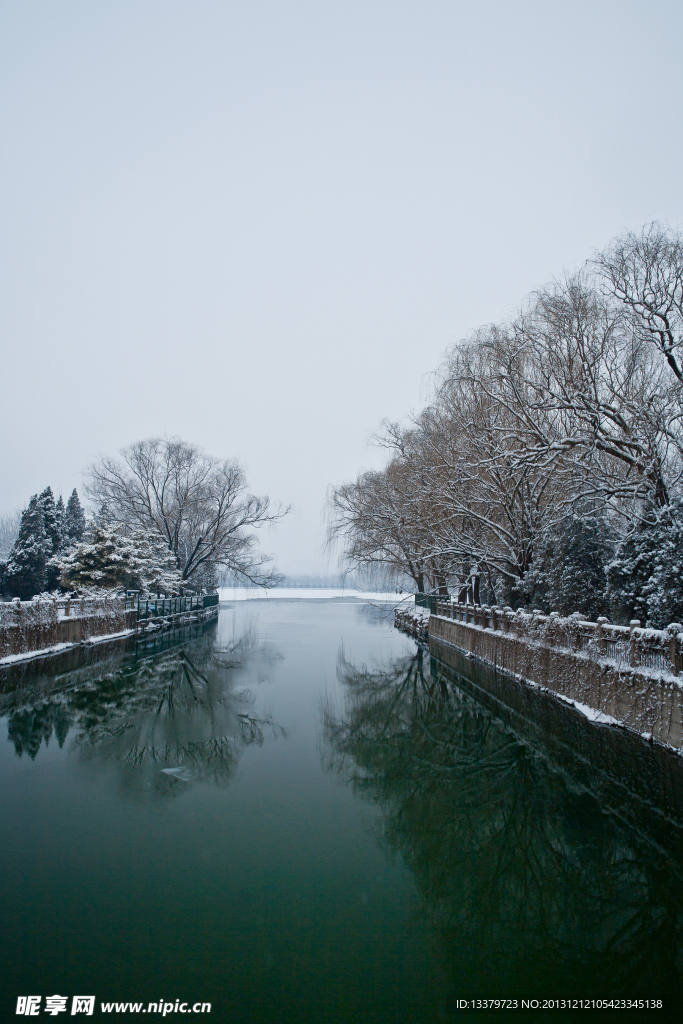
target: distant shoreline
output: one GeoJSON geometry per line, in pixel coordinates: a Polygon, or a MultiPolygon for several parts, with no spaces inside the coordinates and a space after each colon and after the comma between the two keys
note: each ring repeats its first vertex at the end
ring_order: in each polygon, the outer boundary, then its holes
{"type": "Polygon", "coordinates": [[[413,594],[389,592],[367,592],[353,589],[333,588],[295,587],[280,587],[267,590],[263,588],[234,587],[219,587],[218,591],[220,604],[236,601],[253,600],[289,600],[293,599],[306,600],[341,600],[394,602],[399,603],[412,598],[413,594]]]}

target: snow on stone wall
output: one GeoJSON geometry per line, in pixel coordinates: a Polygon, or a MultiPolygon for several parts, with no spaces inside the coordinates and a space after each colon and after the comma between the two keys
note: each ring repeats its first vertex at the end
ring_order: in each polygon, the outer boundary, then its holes
{"type": "Polygon", "coordinates": [[[31,601],[13,601],[9,603],[0,603],[0,659],[29,652],[49,649],[60,642],[60,623],[80,621],[80,639],[111,634],[122,631],[126,628],[126,599],[115,596],[104,595],[85,599],[67,599],[35,598],[31,601]]]}
{"type": "Polygon", "coordinates": [[[429,621],[429,640],[444,641],[537,685],[543,686],[601,720],[609,719],[678,748],[683,747],[683,689],[680,676],[683,633],[680,624],[673,624],[665,630],[642,629],[634,623],[627,627],[615,626],[602,619],[595,623],[584,621],[581,616],[563,617],[505,609],[467,606],[439,602],[429,621]]]}

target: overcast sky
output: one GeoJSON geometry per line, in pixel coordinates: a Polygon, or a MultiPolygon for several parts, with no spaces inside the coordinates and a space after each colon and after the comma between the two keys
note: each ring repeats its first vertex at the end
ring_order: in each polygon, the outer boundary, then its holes
{"type": "Polygon", "coordinates": [[[147,435],[178,434],[217,454],[242,459],[253,491],[296,506],[288,521],[263,539],[284,571],[311,571],[321,563],[325,490],[380,460],[367,442],[384,417],[399,418],[422,404],[444,349],[472,328],[508,315],[528,291],[581,262],[618,232],[658,218],[677,228],[683,221],[681,116],[683,4],[667,0],[540,2],[219,0],[0,0],[0,11],[1,426],[2,448],[0,512],[22,505],[45,485],[70,493],[90,461],[147,435]]]}

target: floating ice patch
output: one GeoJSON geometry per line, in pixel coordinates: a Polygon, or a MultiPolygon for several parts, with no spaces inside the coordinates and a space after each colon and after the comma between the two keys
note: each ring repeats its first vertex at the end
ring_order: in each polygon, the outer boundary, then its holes
{"type": "Polygon", "coordinates": [[[171,777],[184,782],[190,782],[193,777],[193,773],[187,767],[180,767],[161,769],[161,772],[171,777]]]}

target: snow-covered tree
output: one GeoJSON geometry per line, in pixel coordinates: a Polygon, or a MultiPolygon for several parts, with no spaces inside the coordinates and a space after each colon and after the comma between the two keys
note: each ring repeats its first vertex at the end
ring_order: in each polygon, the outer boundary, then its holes
{"type": "Polygon", "coordinates": [[[66,512],[62,495],[60,495],[55,504],[55,515],[56,527],[60,541],[59,546],[60,551],[65,542],[64,525],[64,521],[66,512]]]}
{"type": "Polygon", "coordinates": [[[659,624],[672,617],[682,620],[677,593],[678,497],[683,487],[683,235],[651,225],[639,235],[626,234],[578,272],[533,293],[507,323],[485,326],[452,347],[439,373],[431,403],[406,426],[389,425],[380,441],[388,450],[386,466],[333,489],[330,501],[330,537],[343,540],[347,562],[356,569],[376,563],[413,578],[418,589],[459,590],[467,579],[479,576],[484,600],[497,603],[526,601],[593,616],[606,609],[603,567],[609,565],[609,598],[613,616],[623,621],[633,617],[659,624]]]}
{"type": "Polygon", "coordinates": [[[85,515],[81,506],[77,490],[74,488],[66,506],[63,523],[63,535],[65,545],[79,542],[83,540],[86,527],[86,522],[85,515]]]}
{"type": "Polygon", "coordinates": [[[86,540],[74,546],[64,555],[54,560],[60,571],[61,584],[65,589],[77,592],[90,588],[121,589],[133,589],[148,593],[176,594],[180,590],[182,579],[173,558],[159,534],[136,531],[130,536],[124,535],[119,529],[96,523],[90,530],[86,540]]]}
{"type": "Polygon", "coordinates": [[[645,588],[655,569],[657,537],[657,511],[653,504],[649,504],[618,544],[613,558],[607,567],[608,595],[612,618],[619,622],[627,623],[633,619],[639,619],[644,625],[649,617],[645,588]]]}
{"type": "Polygon", "coordinates": [[[671,623],[683,621],[683,507],[680,502],[673,502],[666,508],[658,511],[655,533],[655,554],[653,570],[644,588],[644,594],[647,601],[648,623],[657,628],[663,628],[671,623]]]}
{"type": "Polygon", "coordinates": [[[169,550],[164,538],[155,530],[148,532],[141,530],[134,530],[130,537],[133,547],[133,575],[129,586],[144,593],[172,595],[179,593],[183,585],[182,574],[177,567],[175,558],[169,550]]]}
{"type": "Polygon", "coordinates": [[[46,532],[43,496],[33,495],[28,506],[22,514],[19,533],[8,560],[5,575],[5,588],[10,595],[19,597],[24,600],[29,600],[46,589],[46,564],[52,553],[52,541],[46,532]]]}
{"type": "Polygon", "coordinates": [[[272,585],[280,579],[270,566],[268,557],[258,553],[253,530],[265,524],[277,521],[287,510],[272,510],[268,497],[258,497],[247,493],[244,472],[235,460],[213,458],[197,447],[177,438],[152,438],[135,443],[121,451],[122,460],[104,459],[90,470],[89,493],[99,507],[106,508],[109,521],[128,533],[139,528],[149,533],[153,529],[164,537],[188,590],[201,590],[206,578],[214,579],[219,566],[259,585],[272,585]]]}
{"type": "Polygon", "coordinates": [[[628,232],[614,240],[594,261],[608,291],[626,312],[633,331],[665,358],[668,367],[677,381],[683,383],[683,235],[666,229],[661,224],[654,222],[647,225],[639,232],[628,232]]]}
{"type": "Polygon", "coordinates": [[[132,586],[137,577],[134,546],[131,540],[118,531],[96,526],[91,530],[87,540],[75,545],[64,555],[56,560],[60,572],[61,584],[65,589],[77,592],[91,588],[126,589],[132,586]]]}
{"type": "Polygon", "coordinates": [[[533,607],[540,607],[549,612],[555,610],[566,616],[578,611],[592,620],[608,613],[606,566],[612,557],[614,549],[610,526],[604,515],[589,509],[575,511],[556,527],[543,534],[538,543],[531,568],[518,588],[518,594],[533,607]]]}
{"type": "Polygon", "coordinates": [[[48,486],[38,497],[38,501],[42,509],[45,531],[51,546],[51,554],[55,554],[60,550],[62,543],[62,536],[59,527],[54,496],[51,487],[48,486]]]}
{"type": "Polygon", "coordinates": [[[683,506],[679,500],[661,508],[651,506],[645,509],[641,517],[619,545],[612,561],[607,568],[610,601],[613,617],[624,622],[634,618],[656,628],[662,628],[670,623],[683,621],[683,506]]]}

